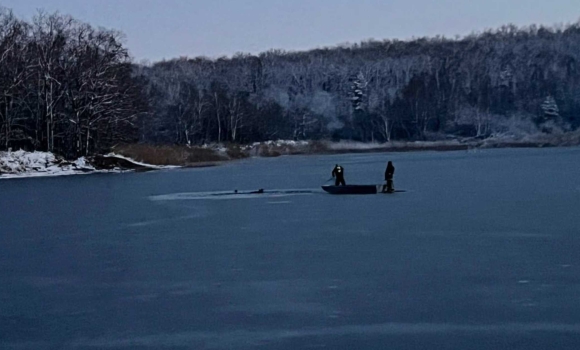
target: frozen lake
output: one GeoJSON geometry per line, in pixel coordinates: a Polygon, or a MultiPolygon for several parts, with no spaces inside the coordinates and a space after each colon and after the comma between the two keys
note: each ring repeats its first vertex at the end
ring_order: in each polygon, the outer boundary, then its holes
{"type": "Polygon", "coordinates": [[[514,149],[450,152],[300,156],[246,160],[212,168],[137,173],[8,180],[0,181],[0,349],[308,349],[580,349],[580,148],[556,149],[514,149]],[[347,183],[381,183],[387,159],[396,166],[395,187],[408,192],[389,195],[333,196],[320,191],[336,162],[344,166],[347,183]],[[203,193],[216,191],[257,190],[306,190],[302,193],[204,197],[203,193]]]}

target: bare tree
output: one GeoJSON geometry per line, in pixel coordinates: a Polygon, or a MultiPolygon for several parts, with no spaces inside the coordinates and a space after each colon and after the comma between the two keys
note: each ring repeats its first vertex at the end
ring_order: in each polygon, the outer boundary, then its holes
{"type": "Polygon", "coordinates": [[[0,129],[0,140],[3,139],[4,146],[7,150],[16,133],[20,138],[24,137],[22,132],[18,133],[24,125],[20,125],[20,128],[14,129],[17,123],[23,120],[23,116],[20,112],[26,97],[25,85],[30,73],[30,68],[25,60],[27,47],[27,37],[29,28],[27,24],[15,18],[12,12],[7,10],[0,10],[0,90],[2,93],[2,99],[0,102],[0,116],[1,120],[0,129]]]}

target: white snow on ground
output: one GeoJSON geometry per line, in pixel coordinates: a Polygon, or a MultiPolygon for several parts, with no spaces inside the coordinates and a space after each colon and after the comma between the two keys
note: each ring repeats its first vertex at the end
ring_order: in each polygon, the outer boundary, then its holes
{"type": "Polygon", "coordinates": [[[271,140],[267,141],[261,142],[256,142],[251,145],[247,145],[241,149],[249,149],[261,146],[263,145],[280,147],[287,146],[307,146],[309,143],[309,141],[303,140],[296,141],[292,140],[271,140]]]}
{"type": "Polygon", "coordinates": [[[154,169],[167,169],[178,168],[181,166],[171,166],[173,165],[159,166],[150,164],[139,162],[131,158],[127,157],[117,154],[113,153],[109,153],[109,154],[103,156],[105,157],[109,157],[123,159],[136,165],[154,169]]]}
{"type": "Polygon", "coordinates": [[[309,144],[309,141],[303,140],[296,141],[292,140],[278,140],[274,141],[267,141],[263,143],[269,145],[282,146],[304,146],[309,144]]]}
{"type": "Polygon", "coordinates": [[[417,148],[419,149],[427,147],[444,146],[454,146],[463,144],[458,140],[448,140],[446,141],[393,141],[385,143],[365,143],[353,141],[344,141],[329,143],[328,142],[327,147],[332,150],[366,150],[395,148],[417,148]]]}
{"type": "Polygon", "coordinates": [[[88,167],[92,168],[86,161],[85,157],[79,157],[74,163],[77,167],[82,168],[86,168],[88,167]]]}
{"type": "MultiPolygon", "coordinates": [[[[251,144],[243,145],[239,145],[238,148],[240,151],[245,152],[252,156],[260,156],[264,150],[274,150],[278,151],[286,149],[286,151],[300,149],[303,147],[305,148],[311,144],[311,141],[303,140],[296,141],[292,140],[267,140],[269,141],[255,142],[251,144]]],[[[205,144],[200,147],[204,149],[209,149],[228,158],[228,148],[224,145],[220,143],[215,143],[213,144],[205,144]]]]}
{"type": "Polygon", "coordinates": [[[227,148],[222,144],[204,144],[200,147],[204,149],[209,149],[221,154],[226,154],[227,152],[227,148]]]}
{"type": "MultiPolygon", "coordinates": [[[[28,152],[20,150],[18,151],[0,152],[0,179],[50,176],[56,176],[84,174],[99,172],[121,172],[121,169],[105,170],[98,170],[88,163],[86,159],[82,157],[72,162],[57,158],[54,154],[47,152],[28,152]]],[[[138,162],[130,158],[114,154],[109,154],[104,157],[114,157],[123,159],[138,165],[156,169],[177,168],[174,166],[156,166],[138,162]]]]}
{"type": "Polygon", "coordinates": [[[95,172],[95,168],[88,164],[83,156],[72,163],[57,158],[54,154],[47,152],[28,152],[20,150],[12,152],[0,152],[0,179],[8,178],[27,177],[52,176],[81,174],[95,172]]]}

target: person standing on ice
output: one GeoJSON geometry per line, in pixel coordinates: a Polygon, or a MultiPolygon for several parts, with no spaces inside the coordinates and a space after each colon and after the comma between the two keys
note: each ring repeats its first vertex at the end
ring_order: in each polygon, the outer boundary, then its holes
{"type": "Polygon", "coordinates": [[[332,172],[332,177],[335,178],[335,186],[344,185],[346,185],[344,178],[344,170],[340,165],[336,164],[335,167],[332,172]]]}
{"type": "Polygon", "coordinates": [[[386,184],[383,188],[383,192],[391,193],[394,192],[394,185],[393,180],[395,169],[395,168],[392,163],[392,161],[388,161],[387,167],[385,171],[385,178],[386,184]]]}

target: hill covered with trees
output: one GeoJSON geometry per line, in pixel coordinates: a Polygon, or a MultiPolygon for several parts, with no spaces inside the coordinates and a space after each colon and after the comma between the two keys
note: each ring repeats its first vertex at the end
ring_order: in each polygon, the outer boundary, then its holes
{"type": "Polygon", "coordinates": [[[276,139],[313,140],[321,139],[372,142],[438,140],[453,138],[558,134],[580,127],[580,22],[563,26],[519,28],[511,25],[455,39],[441,37],[376,41],[296,52],[270,51],[257,55],[243,54],[220,58],[181,58],[144,65],[132,62],[119,32],[95,28],[67,16],[40,13],[30,22],[18,19],[8,9],[0,12],[0,149],[20,148],[55,152],[69,157],[105,151],[116,144],[137,142],[153,144],[194,145],[213,143],[247,143],[276,139]]]}

